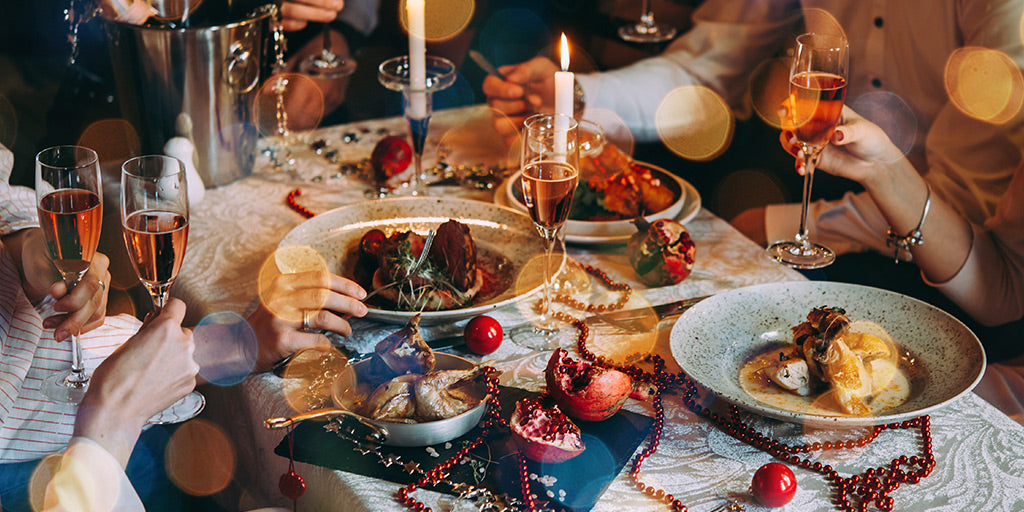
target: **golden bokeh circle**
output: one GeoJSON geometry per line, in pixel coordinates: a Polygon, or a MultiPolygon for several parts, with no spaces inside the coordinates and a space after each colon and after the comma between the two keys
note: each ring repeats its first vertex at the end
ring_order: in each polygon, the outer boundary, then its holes
{"type": "Polygon", "coordinates": [[[323,256],[316,250],[310,246],[306,245],[293,245],[278,248],[273,254],[274,261],[281,273],[295,273],[317,271],[328,271],[327,263],[323,256]]]}
{"type": "Polygon", "coordinates": [[[234,475],[237,457],[234,446],[225,432],[212,422],[200,419],[194,419],[179,426],[172,435],[165,448],[165,468],[168,476],[182,491],[195,496],[208,496],[223,490],[231,481],[234,475]]]}
{"type": "Polygon", "coordinates": [[[315,409],[335,407],[332,396],[334,382],[347,366],[347,357],[331,345],[314,345],[302,349],[294,354],[282,374],[282,388],[286,403],[297,413],[307,412],[315,409]]]}
{"type": "Polygon", "coordinates": [[[318,127],[324,114],[325,106],[324,93],[317,81],[307,75],[299,73],[279,73],[266,79],[253,99],[251,107],[251,116],[262,136],[287,136],[294,133],[312,130],[318,127]]]}
{"type": "Polygon", "coordinates": [[[784,102],[788,99],[790,93],[789,72],[791,58],[776,58],[762,62],[751,75],[749,86],[752,106],[756,114],[768,125],[781,130],[783,126],[782,114],[784,102]]]}
{"type": "Polygon", "coordinates": [[[79,137],[77,144],[95,150],[100,162],[122,162],[141,154],[141,144],[139,135],[131,123],[124,119],[111,118],[96,121],[87,126],[79,137]]]}
{"type": "Polygon", "coordinates": [[[824,9],[818,8],[806,8],[802,10],[802,16],[805,32],[838,37],[846,40],[846,34],[841,25],[832,13],[824,9]]]}
{"type": "MultiPolygon", "coordinates": [[[[432,42],[446,41],[455,37],[462,33],[470,23],[475,12],[475,0],[424,0],[424,40],[432,42]]],[[[407,0],[401,0],[399,7],[399,22],[406,33],[410,33],[409,26],[407,4],[407,0]]]]}
{"type": "Polygon", "coordinates": [[[613,111],[608,109],[598,108],[588,108],[585,112],[585,119],[593,122],[597,124],[602,128],[606,141],[612,143],[623,153],[631,157],[635,150],[635,140],[631,131],[623,118],[613,111]]]}
{"type": "Polygon", "coordinates": [[[722,154],[729,147],[735,127],[735,121],[727,104],[716,92],[706,86],[688,85],[676,88],[668,93],[658,107],[655,116],[655,125],[661,141],[672,151],[681,157],[696,161],[708,161],[722,154]]]}
{"type": "Polygon", "coordinates": [[[995,124],[1006,123],[1020,112],[1024,99],[1024,79],[1020,70],[1009,56],[1002,52],[993,49],[978,47],[964,47],[954,51],[947,61],[944,73],[946,91],[952,103],[964,114],[978,120],[995,124]]]}

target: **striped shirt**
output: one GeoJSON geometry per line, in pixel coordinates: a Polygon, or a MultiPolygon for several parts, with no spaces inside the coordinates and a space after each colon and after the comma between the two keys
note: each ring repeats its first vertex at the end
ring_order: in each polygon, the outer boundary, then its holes
{"type": "MultiPolygon", "coordinates": [[[[0,241],[0,463],[34,460],[65,449],[72,436],[77,406],[53,402],[40,392],[42,382],[51,375],[70,368],[71,358],[70,342],[56,342],[53,330],[42,328],[43,319],[54,314],[52,297],[47,297],[38,304],[32,304],[22,289],[20,276],[9,251],[0,241]]],[[[9,186],[9,181],[14,155],[0,144],[0,236],[38,225],[34,191],[24,187],[9,186]]],[[[84,364],[90,373],[101,361],[137,331],[140,322],[129,314],[107,318],[102,326],[80,336],[84,364]]]]}

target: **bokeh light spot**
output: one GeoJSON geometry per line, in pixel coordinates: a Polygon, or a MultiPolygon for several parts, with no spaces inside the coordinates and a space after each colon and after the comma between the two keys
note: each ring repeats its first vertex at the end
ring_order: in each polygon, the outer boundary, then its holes
{"type": "Polygon", "coordinates": [[[593,122],[600,126],[604,133],[605,140],[615,145],[620,151],[629,156],[633,155],[635,148],[635,140],[631,131],[624,120],[616,113],[608,109],[596,108],[588,108],[585,112],[585,119],[593,122]]]}
{"type": "MultiPolygon", "coordinates": [[[[607,358],[612,364],[623,365],[636,363],[652,352],[657,341],[660,321],[647,299],[635,294],[625,308],[632,313],[627,317],[617,316],[615,311],[599,314],[599,319],[603,314],[603,321],[591,323],[591,336],[587,347],[597,356],[607,358]]],[[[605,297],[595,303],[610,303],[614,297],[605,297]]]]}
{"type": "Polygon", "coordinates": [[[706,161],[717,157],[727,149],[733,134],[735,123],[728,105],[717,93],[705,86],[683,86],[670,91],[662,101],[655,114],[655,123],[660,139],[671,151],[684,158],[697,161],[706,161]]]}
{"type": "Polygon", "coordinates": [[[294,411],[301,413],[316,409],[335,406],[333,399],[333,386],[335,381],[347,366],[347,359],[338,349],[328,345],[316,345],[302,349],[296,353],[284,370],[282,386],[285,400],[294,411]]]}
{"type": "Polygon", "coordinates": [[[32,510],[36,511],[40,511],[44,509],[44,502],[46,489],[60,465],[62,454],[58,453],[46,456],[40,461],[33,471],[29,481],[29,499],[32,510]]]}
{"type": "Polygon", "coordinates": [[[254,331],[245,318],[235,312],[225,311],[208,314],[198,323],[193,332],[195,343],[194,358],[200,366],[200,375],[210,383],[222,386],[229,386],[239,383],[249,375],[256,363],[258,351],[258,342],[254,331]]]}
{"type": "Polygon", "coordinates": [[[512,7],[496,10],[479,31],[479,50],[496,66],[522,62],[536,56],[540,45],[536,41],[549,41],[552,35],[544,22],[530,9],[512,7]]]}
{"type": "Polygon", "coordinates": [[[16,112],[13,106],[10,102],[4,95],[0,94],[0,143],[9,148],[15,147],[16,138],[18,129],[18,120],[16,112]]]}
{"type": "Polygon", "coordinates": [[[515,124],[502,113],[494,109],[484,109],[481,115],[471,117],[447,130],[442,136],[439,143],[439,152],[443,154],[448,164],[452,165],[460,182],[468,176],[471,171],[471,167],[482,162],[492,162],[495,154],[505,153],[505,158],[492,164],[503,169],[519,167],[519,152],[500,151],[501,147],[509,149],[518,134],[515,124]]]}
{"type": "Polygon", "coordinates": [[[821,35],[825,35],[839,37],[846,39],[846,34],[838,20],[829,11],[819,8],[807,8],[802,10],[802,16],[805,28],[804,31],[821,35]]]}
{"type": "Polygon", "coordinates": [[[953,52],[947,62],[945,70],[945,87],[952,103],[965,114],[976,119],[995,124],[1005,123],[1018,114],[1024,101],[1024,78],[1012,59],[1000,51],[978,47],[964,47],[953,52]]]}
{"type": "Polygon", "coordinates": [[[904,155],[909,154],[919,134],[916,116],[905,101],[896,94],[885,91],[876,91],[867,93],[848,103],[853,110],[880,127],[888,136],[895,146],[899,148],[904,155]]]}
{"type": "Polygon", "coordinates": [[[766,124],[778,129],[782,129],[783,123],[781,116],[783,104],[789,97],[789,70],[791,60],[786,58],[777,58],[768,60],[760,64],[751,75],[750,82],[750,90],[752,105],[755,112],[766,124]]]}
{"type": "Polygon", "coordinates": [[[139,136],[134,127],[127,120],[114,118],[95,121],[84,129],[76,144],[96,150],[100,163],[114,163],[118,166],[126,160],[141,154],[141,145],[139,136]]]}
{"type": "Polygon", "coordinates": [[[236,458],[235,449],[225,432],[218,426],[206,420],[194,419],[179,426],[168,442],[165,451],[165,463],[167,475],[180,489],[189,494],[197,496],[208,496],[220,491],[229,484],[235,472],[236,458]]]}
{"type": "Polygon", "coordinates": [[[273,253],[274,259],[280,272],[283,273],[295,273],[317,271],[327,271],[328,267],[325,259],[318,251],[307,245],[294,245],[280,248],[273,253]]]}
{"type": "Polygon", "coordinates": [[[319,126],[325,110],[324,94],[319,84],[309,76],[297,73],[280,73],[272,76],[266,80],[253,100],[252,109],[252,118],[255,122],[261,135],[287,137],[297,132],[309,131],[319,126]]]}
{"type": "MultiPolygon", "coordinates": [[[[446,41],[460,34],[469,24],[473,17],[475,10],[475,0],[424,0],[424,39],[431,42],[446,41]]],[[[409,27],[407,1],[403,0],[399,7],[400,22],[404,30],[408,33],[409,27]]]]}

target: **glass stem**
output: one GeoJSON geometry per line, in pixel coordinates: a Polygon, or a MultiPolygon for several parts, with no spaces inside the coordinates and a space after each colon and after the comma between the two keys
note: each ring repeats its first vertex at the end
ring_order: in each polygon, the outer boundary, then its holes
{"type": "Polygon", "coordinates": [[[655,25],[654,15],[650,8],[650,0],[644,0],[642,4],[642,10],[641,21],[644,26],[649,29],[655,25]]]}
{"type": "Polygon", "coordinates": [[[540,315],[543,318],[547,319],[550,310],[552,277],[551,268],[551,258],[555,244],[557,240],[557,232],[550,236],[545,236],[545,256],[543,268],[544,272],[543,292],[540,315]]]}
{"type": "Polygon", "coordinates": [[[322,31],[323,45],[322,53],[325,55],[333,55],[331,44],[330,31],[330,23],[324,23],[322,31]]]}
{"type": "MultiPolygon", "coordinates": [[[[71,333],[71,351],[72,355],[71,368],[66,380],[69,387],[81,387],[89,382],[89,378],[86,374],[79,337],[81,332],[75,332],[71,333]]],[[[85,273],[85,270],[80,274],[66,275],[64,277],[68,295],[70,294],[85,273]]]]}
{"type": "Polygon", "coordinates": [[[807,218],[815,168],[818,156],[820,153],[820,148],[808,145],[803,145],[802,149],[803,161],[804,179],[802,193],[802,197],[801,214],[798,234],[796,235],[796,239],[806,251],[810,246],[807,228],[807,218]]]}

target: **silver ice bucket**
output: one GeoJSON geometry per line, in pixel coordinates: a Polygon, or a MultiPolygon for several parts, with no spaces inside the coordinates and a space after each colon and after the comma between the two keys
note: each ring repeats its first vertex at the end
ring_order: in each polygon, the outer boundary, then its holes
{"type": "Polygon", "coordinates": [[[272,47],[272,12],[266,11],[231,24],[185,28],[148,27],[104,20],[122,115],[133,125],[140,138],[143,153],[163,153],[165,144],[173,137],[183,136],[191,139],[195,148],[195,164],[206,187],[211,188],[232,182],[251,173],[255,156],[258,131],[251,118],[251,104],[261,82],[268,74],[272,47]]]}

